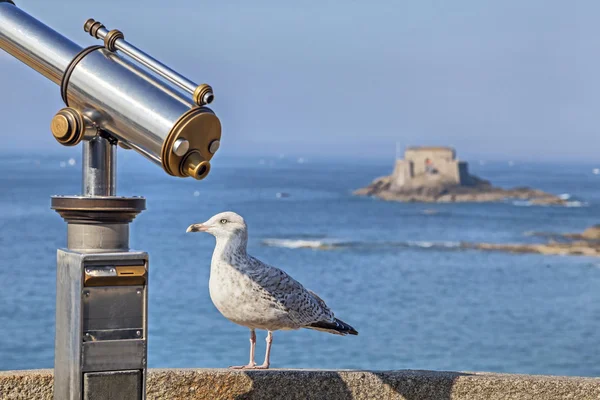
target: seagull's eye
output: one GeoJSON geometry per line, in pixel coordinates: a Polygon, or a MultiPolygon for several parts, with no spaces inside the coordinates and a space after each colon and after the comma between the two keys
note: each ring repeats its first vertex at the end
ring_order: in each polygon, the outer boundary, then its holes
{"type": "Polygon", "coordinates": [[[228,222],[227,219],[221,219],[220,222],[222,224],[224,224],[228,222]]]}

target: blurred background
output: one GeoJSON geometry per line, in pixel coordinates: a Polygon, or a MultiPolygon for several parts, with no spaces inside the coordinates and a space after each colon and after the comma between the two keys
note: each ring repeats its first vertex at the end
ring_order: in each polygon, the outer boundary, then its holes
{"type": "MultiPolygon", "coordinates": [[[[215,91],[214,109],[224,125],[221,148],[213,160],[211,174],[202,182],[170,177],[135,153],[118,150],[118,195],[146,196],[148,209],[132,223],[131,247],[150,252],[149,367],[225,367],[247,361],[248,331],[222,318],[208,296],[209,267],[214,241],[210,236],[184,234],[186,227],[227,209],[243,214],[250,227],[249,253],[283,269],[320,295],[340,317],[361,332],[358,337],[338,337],[312,331],[275,333],[272,367],[391,369],[414,368],[594,376],[600,374],[600,260],[594,257],[496,253],[462,249],[459,242],[537,243],[540,239],[527,232],[567,233],[581,231],[600,220],[599,166],[596,110],[600,101],[597,2],[583,1],[572,4],[556,1],[506,1],[494,4],[472,1],[370,2],[313,1],[295,5],[272,1],[199,2],[195,1],[98,2],[62,1],[59,7],[46,1],[19,0],[17,5],[82,46],[94,43],[81,27],[90,16],[124,32],[127,39],[192,80],[211,83],[215,91]],[[392,171],[397,149],[411,145],[447,145],[455,147],[461,159],[468,160],[471,171],[501,187],[531,186],[569,199],[569,206],[537,206],[521,202],[442,204],[398,203],[351,195],[353,191],[392,171]]],[[[80,194],[81,148],[62,148],[49,133],[50,119],[63,106],[57,86],[3,52],[0,64],[0,369],[52,368],[53,362],[56,248],[66,245],[66,224],[49,207],[51,194],[80,194]]],[[[259,339],[257,354],[261,361],[265,342],[259,339]]]]}

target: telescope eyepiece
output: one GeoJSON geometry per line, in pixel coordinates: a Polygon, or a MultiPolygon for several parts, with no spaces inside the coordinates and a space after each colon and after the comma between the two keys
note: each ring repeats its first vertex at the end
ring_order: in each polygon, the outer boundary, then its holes
{"type": "Polygon", "coordinates": [[[214,94],[213,90],[211,86],[207,84],[200,84],[195,90],[193,96],[194,103],[200,106],[209,105],[214,99],[214,94]]]}
{"type": "Polygon", "coordinates": [[[199,180],[204,178],[208,173],[210,169],[210,165],[207,161],[203,161],[198,165],[194,171],[195,175],[194,178],[199,180]]]}
{"type": "Polygon", "coordinates": [[[203,159],[202,155],[197,151],[191,151],[185,158],[182,164],[183,168],[182,175],[185,176],[189,176],[195,179],[200,180],[204,179],[210,171],[210,163],[203,159]]]}
{"type": "Polygon", "coordinates": [[[211,92],[204,94],[203,100],[204,104],[208,105],[209,104],[213,102],[214,98],[214,94],[211,92]]]}

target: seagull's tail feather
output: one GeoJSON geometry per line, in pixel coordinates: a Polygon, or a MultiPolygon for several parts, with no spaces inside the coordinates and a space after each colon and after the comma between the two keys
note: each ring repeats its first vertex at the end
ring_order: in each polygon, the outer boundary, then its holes
{"type": "Polygon", "coordinates": [[[333,322],[326,322],[322,321],[306,326],[306,328],[311,329],[322,331],[334,334],[343,335],[348,335],[346,334],[354,335],[358,335],[358,333],[353,327],[346,323],[336,318],[335,317],[333,322]]]}

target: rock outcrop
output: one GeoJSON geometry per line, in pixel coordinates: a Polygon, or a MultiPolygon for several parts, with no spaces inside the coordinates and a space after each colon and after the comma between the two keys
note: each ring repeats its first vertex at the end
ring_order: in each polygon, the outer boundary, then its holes
{"type": "Polygon", "coordinates": [[[529,253],[533,253],[549,255],[569,255],[592,256],[600,256],[600,243],[591,243],[587,241],[577,241],[569,243],[550,242],[545,244],[505,244],[483,243],[461,243],[461,247],[467,249],[475,249],[493,251],[500,251],[520,254],[529,253]]]}
{"type": "Polygon", "coordinates": [[[473,175],[469,175],[471,183],[467,185],[445,182],[441,179],[425,177],[418,177],[408,184],[398,188],[392,187],[392,176],[379,177],[368,186],[355,191],[354,195],[373,196],[389,201],[410,202],[499,202],[507,199],[526,200],[536,205],[565,205],[566,201],[558,196],[538,190],[525,187],[506,189],[495,187],[488,181],[483,180],[473,175]]]}
{"type": "Polygon", "coordinates": [[[405,153],[405,159],[396,161],[396,165],[392,175],[377,178],[368,186],[355,191],[354,195],[372,196],[391,201],[410,202],[499,202],[507,199],[526,200],[536,205],[566,205],[566,201],[558,196],[526,187],[519,187],[511,189],[505,189],[493,186],[490,182],[473,175],[469,174],[467,162],[456,160],[454,150],[450,148],[440,147],[408,148],[405,153]]]}
{"type": "Polygon", "coordinates": [[[534,253],[550,255],[569,255],[600,256],[600,225],[595,225],[580,233],[571,233],[563,234],[535,232],[529,235],[548,237],[551,239],[546,243],[536,244],[506,244],[484,243],[461,243],[460,247],[467,249],[474,249],[494,251],[501,251],[513,253],[534,253]]]}

